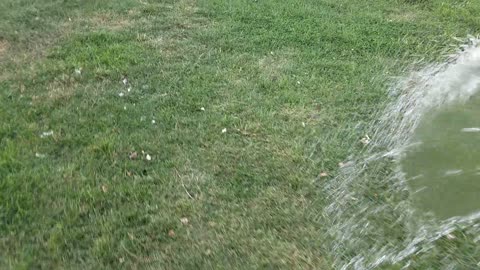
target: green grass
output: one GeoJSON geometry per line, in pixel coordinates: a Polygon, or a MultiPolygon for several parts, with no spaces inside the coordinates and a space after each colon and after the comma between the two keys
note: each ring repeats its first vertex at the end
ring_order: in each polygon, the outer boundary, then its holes
{"type": "Polygon", "coordinates": [[[198,0],[164,1],[142,0],[80,1],[29,1],[3,0],[0,4],[0,263],[1,269],[129,269],[152,267],[158,269],[187,268],[286,268],[329,269],[333,255],[325,251],[326,229],[317,217],[323,206],[322,184],[327,180],[317,176],[323,171],[334,177],[339,162],[362,147],[358,143],[376,112],[387,101],[386,91],[391,75],[398,75],[415,60],[433,61],[442,57],[457,42],[451,38],[478,34],[480,3],[473,1],[410,1],[308,0],[304,1],[198,0]],[[42,133],[51,129],[54,135],[41,139],[42,133]],[[133,160],[128,157],[135,150],[139,157],[133,160]],[[121,83],[127,76],[128,86],[121,83]],[[179,220],[186,217],[188,225],[179,220]]]}

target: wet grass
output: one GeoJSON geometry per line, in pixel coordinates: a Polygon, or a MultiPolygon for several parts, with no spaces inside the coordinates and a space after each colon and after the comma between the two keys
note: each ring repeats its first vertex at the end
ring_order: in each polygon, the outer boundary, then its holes
{"type": "Polygon", "coordinates": [[[111,1],[21,1],[5,0],[0,3],[0,248],[0,269],[45,268],[115,269],[122,268],[296,268],[329,269],[332,255],[324,251],[325,229],[317,216],[323,207],[321,187],[328,177],[334,176],[339,163],[362,146],[359,142],[373,116],[387,99],[385,88],[391,75],[399,75],[414,59],[437,60],[458,37],[475,34],[480,24],[477,14],[480,7],[476,2],[428,1],[413,4],[406,1],[269,1],[222,1],[212,0],[152,1],[121,0],[111,1]],[[42,138],[43,132],[53,131],[53,135],[42,138]],[[318,177],[325,171],[330,176],[318,177]]]}

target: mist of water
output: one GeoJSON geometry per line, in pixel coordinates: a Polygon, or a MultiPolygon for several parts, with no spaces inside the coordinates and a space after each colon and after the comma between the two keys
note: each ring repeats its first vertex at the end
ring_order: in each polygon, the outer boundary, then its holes
{"type": "MultiPolygon", "coordinates": [[[[349,165],[342,168],[338,176],[331,180],[325,188],[329,204],[323,212],[323,218],[328,222],[330,239],[328,248],[335,256],[335,269],[372,269],[381,265],[400,263],[407,267],[414,255],[425,254],[434,248],[440,238],[451,237],[452,233],[459,230],[473,238],[476,242],[480,241],[480,212],[464,216],[453,217],[445,220],[438,220],[418,212],[412,204],[411,199],[413,192],[406,183],[415,179],[407,179],[401,167],[401,161],[409,147],[414,147],[413,135],[425,114],[440,107],[453,103],[464,102],[473,96],[480,88],[480,54],[479,41],[471,38],[469,44],[462,46],[455,55],[451,55],[445,63],[432,64],[398,81],[389,91],[393,100],[372,124],[370,135],[371,140],[362,153],[348,162],[349,165]]],[[[455,268],[455,259],[441,263],[455,268]]],[[[477,132],[475,127],[463,132],[477,132]]]]}

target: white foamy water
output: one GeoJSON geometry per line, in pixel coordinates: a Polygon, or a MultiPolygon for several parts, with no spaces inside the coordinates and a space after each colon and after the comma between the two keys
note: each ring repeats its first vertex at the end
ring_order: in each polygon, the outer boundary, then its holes
{"type": "MultiPolygon", "coordinates": [[[[436,220],[429,216],[418,213],[412,205],[410,199],[412,192],[406,183],[413,179],[407,179],[399,163],[406,150],[414,144],[412,137],[422,118],[429,111],[454,102],[463,102],[469,99],[480,89],[480,55],[479,40],[471,39],[469,44],[461,47],[458,53],[449,57],[445,63],[430,65],[403,78],[389,90],[394,99],[379,116],[377,121],[372,127],[370,142],[363,153],[348,162],[352,165],[342,168],[338,176],[329,182],[325,188],[329,203],[323,213],[323,219],[328,222],[330,239],[327,249],[335,256],[335,269],[373,269],[381,265],[400,263],[406,268],[412,261],[413,255],[419,256],[426,254],[434,248],[438,240],[447,237],[453,239],[451,234],[457,231],[461,231],[476,241],[480,241],[480,212],[466,216],[456,217],[441,221],[436,220]]],[[[435,269],[441,269],[449,267],[457,268],[454,260],[447,256],[435,269]]],[[[459,173],[448,170],[446,174],[459,173]]],[[[474,132],[472,128],[462,132],[474,132]]]]}
{"type": "Polygon", "coordinates": [[[464,128],[460,131],[465,132],[480,132],[480,128],[476,127],[472,128],[464,128]]]}
{"type": "Polygon", "coordinates": [[[463,173],[463,170],[449,170],[445,172],[444,175],[447,176],[457,175],[463,173]]]}

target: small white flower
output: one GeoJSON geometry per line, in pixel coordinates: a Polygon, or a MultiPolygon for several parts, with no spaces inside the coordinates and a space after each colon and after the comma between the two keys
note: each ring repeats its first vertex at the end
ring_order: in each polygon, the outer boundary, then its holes
{"type": "Polygon", "coordinates": [[[306,125],[305,122],[302,122],[302,127],[304,127],[305,129],[306,125]]]}
{"type": "Polygon", "coordinates": [[[53,131],[51,129],[50,131],[46,131],[41,134],[40,137],[43,138],[48,137],[53,135],[53,131]]]}
{"type": "Polygon", "coordinates": [[[131,87],[128,87],[127,91],[130,92],[131,91],[131,87]]]}
{"type": "Polygon", "coordinates": [[[205,111],[205,108],[203,107],[200,108],[201,111],[205,111]]]}
{"type": "Polygon", "coordinates": [[[35,156],[38,158],[44,158],[47,156],[45,154],[35,153],[35,156]]]}
{"type": "Polygon", "coordinates": [[[118,95],[120,96],[118,97],[123,97],[124,95],[123,91],[122,93],[121,91],[118,95]]]}
{"type": "Polygon", "coordinates": [[[297,84],[300,85],[302,83],[299,81],[297,81],[297,84]]]}
{"type": "Polygon", "coordinates": [[[122,81],[124,85],[127,85],[128,81],[127,78],[124,78],[122,81]]]}
{"type": "Polygon", "coordinates": [[[157,122],[154,120],[152,120],[152,124],[155,124],[157,122]]]}
{"type": "Polygon", "coordinates": [[[80,68],[76,68],[75,70],[75,74],[77,75],[81,75],[82,71],[82,70],[81,66],[80,68]]]}
{"type": "Polygon", "coordinates": [[[222,134],[227,132],[227,129],[225,128],[222,129],[222,134]]]}
{"type": "Polygon", "coordinates": [[[457,238],[452,234],[448,233],[450,234],[447,234],[447,239],[452,240],[457,238]]]}
{"type": "Polygon", "coordinates": [[[125,106],[122,108],[125,110],[127,110],[127,107],[125,106]]]}
{"type": "Polygon", "coordinates": [[[363,137],[360,141],[362,144],[367,145],[369,144],[371,140],[369,136],[367,135],[364,136],[366,137],[363,137]]]}
{"type": "Polygon", "coordinates": [[[151,161],[152,158],[151,157],[148,153],[146,156],[146,160],[149,161],[151,161]]]}

